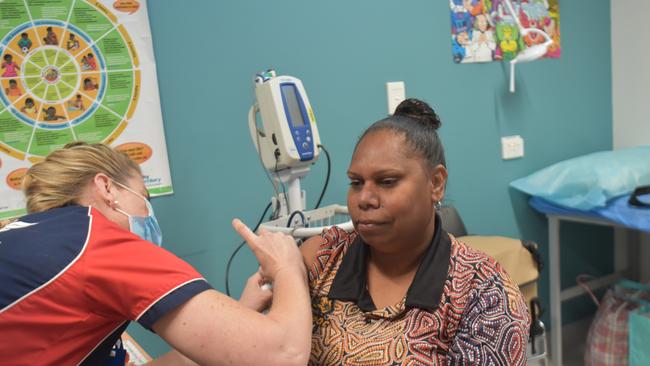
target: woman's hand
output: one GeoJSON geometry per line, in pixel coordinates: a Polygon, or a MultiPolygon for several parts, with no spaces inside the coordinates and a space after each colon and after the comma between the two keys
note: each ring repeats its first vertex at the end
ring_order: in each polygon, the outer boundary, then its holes
{"type": "Polygon", "coordinates": [[[245,287],[239,301],[240,304],[248,308],[261,312],[269,308],[272,298],[272,290],[268,287],[262,288],[266,281],[258,271],[248,279],[245,287]]]}
{"type": "Polygon", "coordinates": [[[232,223],[234,228],[243,239],[245,239],[260,264],[260,273],[264,278],[273,282],[278,273],[285,270],[298,271],[306,276],[306,271],[303,262],[302,257],[294,239],[286,234],[269,232],[261,229],[259,236],[254,233],[244,224],[239,219],[234,219],[232,223]]]}

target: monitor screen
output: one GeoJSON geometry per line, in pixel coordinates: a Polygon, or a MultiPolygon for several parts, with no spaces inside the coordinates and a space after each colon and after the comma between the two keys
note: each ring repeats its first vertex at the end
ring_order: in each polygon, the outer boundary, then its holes
{"type": "Polygon", "coordinates": [[[294,84],[282,84],[281,87],[282,96],[285,103],[285,110],[287,110],[289,114],[289,119],[294,128],[295,127],[304,126],[305,122],[302,115],[298,98],[298,90],[294,84]]]}

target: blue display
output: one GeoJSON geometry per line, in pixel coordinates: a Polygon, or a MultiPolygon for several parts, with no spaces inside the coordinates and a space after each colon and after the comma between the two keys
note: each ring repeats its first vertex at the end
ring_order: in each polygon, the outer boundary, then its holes
{"type": "Polygon", "coordinates": [[[281,84],[281,90],[282,94],[285,105],[285,110],[288,111],[288,118],[290,122],[294,127],[306,125],[304,119],[300,110],[300,106],[298,100],[298,92],[294,84],[281,84]]]}
{"type": "Polygon", "coordinates": [[[299,154],[301,161],[310,160],[314,158],[314,146],[312,133],[310,124],[305,122],[309,120],[304,102],[295,84],[293,83],[282,83],[280,86],[285,113],[294,142],[299,154]]]}

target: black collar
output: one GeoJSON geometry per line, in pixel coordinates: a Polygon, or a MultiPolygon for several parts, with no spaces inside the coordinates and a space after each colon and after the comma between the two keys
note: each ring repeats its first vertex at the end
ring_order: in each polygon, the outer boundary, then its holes
{"type": "MultiPolygon", "coordinates": [[[[448,234],[442,229],[440,217],[436,214],[435,219],[435,231],[431,243],[426,250],[413,280],[407,292],[405,306],[430,310],[434,310],[439,304],[447,277],[450,259],[451,247],[451,241],[448,234]]],[[[354,301],[360,309],[367,312],[377,310],[367,289],[367,264],[371,248],[358,236],[348,249],[336,274],[327,298],[334,300],[354,301]]]]}

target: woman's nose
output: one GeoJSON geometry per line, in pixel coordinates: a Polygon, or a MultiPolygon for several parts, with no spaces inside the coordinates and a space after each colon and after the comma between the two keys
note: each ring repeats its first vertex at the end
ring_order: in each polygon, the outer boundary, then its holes
{"type": "Polygon", "coordinates": [[[364,185],[360,192],[359,197],[359,207],[364,210],[369,209],[374,209],[380,207],[380,201],[376,189],[369,185],[364,185]]]}

